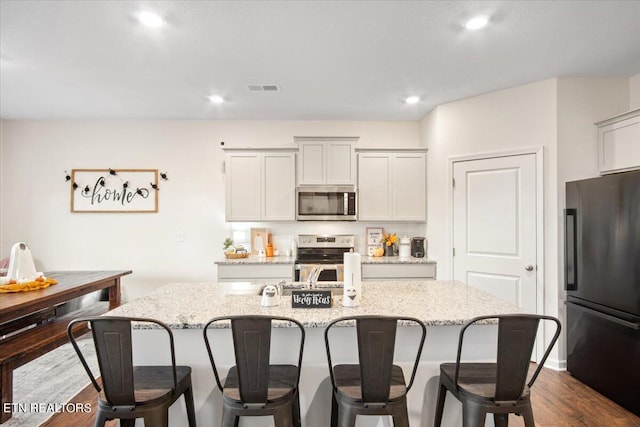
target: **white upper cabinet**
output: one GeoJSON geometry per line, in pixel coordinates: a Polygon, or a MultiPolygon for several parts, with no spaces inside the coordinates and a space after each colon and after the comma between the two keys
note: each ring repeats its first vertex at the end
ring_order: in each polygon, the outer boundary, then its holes
{"type": "Polygon", "coordinates": [[[426,221],[426,149],[408,149],[406,150],[387,150],[383,151],[369,150],[358,150],[358,219],[362,221],[426,221]]]}
{"type": "Polygon", "coordinates": [[[356,185],[356,158],[354,149],[357,138],[353,137],[337,138],[325,138],[297,137],[295,139],[299,146],[298,169],[298,185],[356,185]]]}
{"type": "Polygon", "coordinates": [[[640,168],[640,108],[597,123],[598,131],[598,148],[599,168],[601,174],[616,173],[640,168]]]}
{"type": "Polygon", "coordinates": [[[422,221],[426,220],[426,157],[425,153],[398,153],[393,156],[392,175],[391,179],[392,185],[392,219],[402,221],[422,221]]]}
{"type": "Polygon", "coordinates": [[[254,152],[227,152],[225,158],[225,185],[226,189],[225,200],[225,219],[228,221],[247,221],[259,219],[261,214],[261,166],[260,168],[261,158],[260,153],[254,152]]]}
{"type": "Polygon", "coordinates": [[[388,153],[358,153],[358,220],[386,220],[390,219],[392,215],[391,204],[391,171],[392,155],[388,153]]]}
{"type": "Polygon", "coordinates": [[[288,150],[225,149],[225,221],[289,221],[295,219],[295,152],[288,150]]]}

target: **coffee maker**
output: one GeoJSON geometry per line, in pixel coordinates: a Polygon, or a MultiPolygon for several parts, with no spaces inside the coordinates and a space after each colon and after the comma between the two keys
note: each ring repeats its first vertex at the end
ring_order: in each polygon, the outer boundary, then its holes
{"type": "Polygon", "coordinates": [[[425,257],[426,253],[425,246],[425,238],[423,237],[415,237],[411,238],[411,256],[417,258],[421,258],[425,257]]]}

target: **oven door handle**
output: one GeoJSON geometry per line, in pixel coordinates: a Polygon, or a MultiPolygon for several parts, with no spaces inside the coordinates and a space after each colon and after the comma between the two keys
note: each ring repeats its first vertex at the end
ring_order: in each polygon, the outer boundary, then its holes
{"type": "Polygon", "coordinates": [[[299,271],[304,266],[311,266],[320,265],[326,270],[337,270],[338,268],[338,264],[325,264],[311,263],[309,264],[296,264],[294,265],[294,269],[299,271]]]}

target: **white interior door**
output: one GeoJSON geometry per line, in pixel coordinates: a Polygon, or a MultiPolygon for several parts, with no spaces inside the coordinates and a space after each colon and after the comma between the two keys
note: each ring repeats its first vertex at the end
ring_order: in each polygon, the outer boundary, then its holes
{"type": "Polygon", "coordinates": [[[453,235],[454,251],[453,264],[454,278],[515,304],[528,312],[536,313],[537,252],[536,187],[536,162],[535,153],[510,156],[454,162],[453,167],[454,186],[453,193],[453,235]]]}

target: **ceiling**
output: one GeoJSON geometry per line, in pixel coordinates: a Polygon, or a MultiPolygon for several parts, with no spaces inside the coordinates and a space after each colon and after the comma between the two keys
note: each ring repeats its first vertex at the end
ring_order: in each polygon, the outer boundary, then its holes
{"type": "Polygon", "coordinates": [[[418,120],[438,104],[545,79],[560,76],[603,77],[628,77],[640,73],[640,1],[192,1],[0,1],[0,117],[7,119],[69,119],[84,118],[351,120],[418,120]],[[164,15],[167,24],[160,28],[146,28],[132,18],[139,10],[152,10],[164,15]],[[467,31],[460,24],[479,13],[490,16],[490,24],[480,31],[467,31]],[[248,84],[277,84],[279,93],[249,92],[248,84]],[[403,99],[411,94],[422,97],[419,103],[408,106],[403,99]],[[216,93],[226,100],[221,104],[213,104],[205,98],[216,93]]]}

